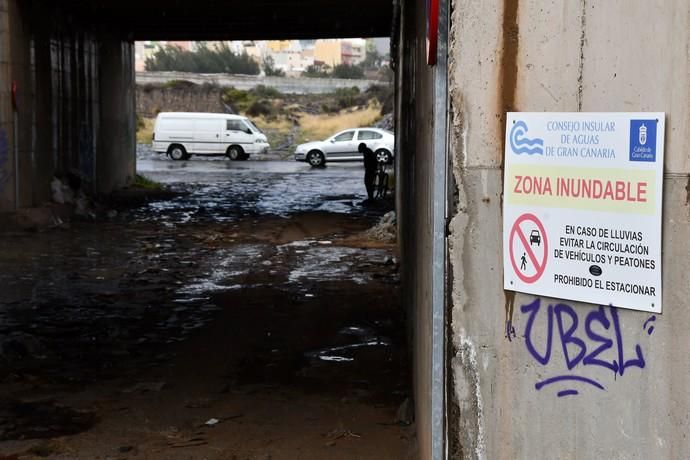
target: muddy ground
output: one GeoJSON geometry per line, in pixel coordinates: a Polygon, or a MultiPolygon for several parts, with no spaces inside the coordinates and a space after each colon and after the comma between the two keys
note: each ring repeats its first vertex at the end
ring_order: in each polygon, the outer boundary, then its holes
{"type": "Polygon", "coordinates": [[[43,232],[4,232],[0,242],[0,459],[39,458],[79,459],[411,459],[414,442],[408,411],[399,409],[410,393],[403,316],[400,306],[398,268],[394,245],[362,236],[390,207],[390,203],[364,207],[361,165],[335,165],[319,171],[294,162],[233,162],[202,159],[178,163],[159,158],[140,159],[140,172],[167,185],[177,196],[135,207],[121,203],[118,215],[106,221],[80,222],[43,232]]]}

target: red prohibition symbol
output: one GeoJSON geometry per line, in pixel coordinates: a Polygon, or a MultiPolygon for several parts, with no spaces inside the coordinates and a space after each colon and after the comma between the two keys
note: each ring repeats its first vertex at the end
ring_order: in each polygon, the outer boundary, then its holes
{"type": "Polygon", "coordinates": [[[524,213],[515,222],[511,230],[509,240],[509,248],[511,263],[516,274],[523,282],[530,284],[539,280],[545,271],[548,254],[548,241],[546,232],[540,220],[534,215],[530,213],[524,213]],[[539,246],[543,245],[543,257],[539,261],[531,247],[530,240],[532,236],[528,238],[524,233],[520,225],[527,221],[533,222],[536,226],[539,232],[539,237],[541,240],[539,246]],[[525,252],[530,261],[535,268],[536,273],[530,276],[523,274],[519,266],[513,249],[516,236],[525,250],[525,252]]]}

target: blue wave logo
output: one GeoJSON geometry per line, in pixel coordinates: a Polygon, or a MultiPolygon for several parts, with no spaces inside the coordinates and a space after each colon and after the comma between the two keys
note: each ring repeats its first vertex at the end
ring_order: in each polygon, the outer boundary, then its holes
{"type": "Polygon", "coordinates": [[[526,123],[523,121],[516,121],[513,126],[510,133],[510,144],[512,149],[515,154],[521,154],[525,153],[529,155],[538,154],[543,155],[544,151],[543,147],[544,143],[543,139],[537,138],[531,139],[525,136],[528,130],[526,123]]]}

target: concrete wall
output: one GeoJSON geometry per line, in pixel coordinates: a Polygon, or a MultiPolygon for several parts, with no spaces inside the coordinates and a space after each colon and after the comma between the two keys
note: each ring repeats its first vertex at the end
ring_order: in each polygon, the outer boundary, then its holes
{"type": "Polygon", "coordinates": [[[107,192],[128,182],[134,176],[135,146],[132,44],[93,29],[88,23],[82,23],[57,8],[30,1],[0,0],[0,211],[9,211],[19,207],[36,206],[51,199],[50,182],[55,174],[73,173],[81,176],[86,187],[96,192],[107,192]],[[11,89],[14,82],[17,88],[16,107],[12,103],[11,89]]]}
{"type": "Polygon", "coordinates": [[[224,89],[220,87],[204,85],[194,85],[173,88],[163,85],[135,85],[136,113],[141,116],[153,118],[160,112],[201,112],[222,113],[226,112],[227,108],[222,99],[224,89]]]}
{"type": "Polygon", "coordinates": [[[260,85],[272,87],[283,93],[292,94],[316,94],[331,93],[338,89],[356,87],[363,91],[374,85],[388,84],[377,80],[293,77],[269,77],[242,75],[214,74],[197,74],[181,72],[136,72],[136,83],[140,85],[151,84],[163,84],[171,81],[180,80],[189,81],[200,85],[210,84],[227,87],[231,86],[241,90],[248,90],[260,85]]]}
{"type": "MultiPolygon", "coordinates": [[[[689,173],[690,87],[689,68],[690,31],[690,6],[686,0],[488,0],[484,1],[456,0],[453,7],[450,80],[452,117],[450,153],[457,185],[450,238],[452,287],[451,362],[449,439],[451,458],[520,459],[671,459],[690,458],[690,373],[687,295],[690,278],[688,243],[690,239],[689,173]],[[606,361],[638,360],[620,376],[598,364],[567,368],[558,331],[549,339],[546,308],[560,302],[571,306],[581,325],[574,333],[590,353],[601,344],[583,331],[588,317],[598,311],[597,306],[520,294],[514,297],[502,290],[502,172],[506,110],[523,111],[663,111],[667,112],[663,223],[663,262],[664,312],[658,316],[627,310],[602,310],[610,322],[616,314],[620,322],[620,333],[602,327],[597,333],[615,345],[599,357],[606,361]],[[536,389],[534,384],[545,377],[572,373],[604,383],[606,390],[578,387],[579,395],[560,399],[553,388],[536,389]],[[544,365],[527,347],[528,337],[542,355],[551,343],[552,355],[544,365]],[[528,331],[526,305],[541,306],[532,329],[528,331]]],[[[571,355],[579,349],[570,343],[571,355]]]]}
{"type": "Polygon", "coordinates": [[[123,42],[114,37],[102,36],[99,41],[100,51],[100,114],[96,161],[96,175],[99,192],[110,192],[130,182],[134,177],[136,169],[136,141],[135,106],[134,51],[132,43],[123,42]]]}

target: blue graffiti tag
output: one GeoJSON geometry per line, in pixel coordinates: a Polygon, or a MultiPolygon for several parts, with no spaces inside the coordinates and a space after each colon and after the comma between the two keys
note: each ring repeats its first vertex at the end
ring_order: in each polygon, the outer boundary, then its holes
{"type": "Polygon", "coordinates": [[[516,154],[520,154],[525,153],[529,155],[538,154],[543,155],[544,151],[543,147],[544,143],[543,139],[539,138],[531,139],[525,136],[528,130],[526,123],[523,121],[515,121],[510,133],[509,139],[512,150],[516,154]]]}
{"type": "MultiPolygon", "coordinates": [[[[641,346],[635,344],[633,356],[626,357],[618,311],[615,307],[600,306],[588,311],[582,322],[575,309],[566,304],[560,303],[554,305],[549,304],[546,310],[546,336],[544,346],[537,350],[533,328],[541,310],[541,299],[537,298],[532,303],[521,306],[521,312],[528,315],[524,333],[525,345],[531,356],[544,367],[551,362],[554,342],[554,322],[557,330],[557,340],[562,350],[565,367],[569,372],[579,366],[594,366],[603,368],[613,372],[615,376],[624,376],[626,369],[634,367],[644,369],[646,364],[641,346]],[[613,356],[606,352],[611,350],[613,356]],[[579,329],[584,329],[584,333],[579,329]]],[[[591,378],[570,374],[565,374],[548,378],[535,384],[535,388],[539,390],[550,384],[564,381],[584,383],[605,391],[605,386],[591,378]]],[[[649,325],[656,321],[656,317],[652,316],[643,324],[643,329],[650,335],[655,327],[649,325]]],[[[570,389],[558,392],[558,397],[578,394],[577,390],[570,389]]]]}
{"type": "Polygon", "coordinates": [[[3,127],[0,131],[0,191],[3,190],[11,174],[11,172],[7,170],[7,167],[10,155],[9,154],[9,144],[6,131],[3,127]]]}

